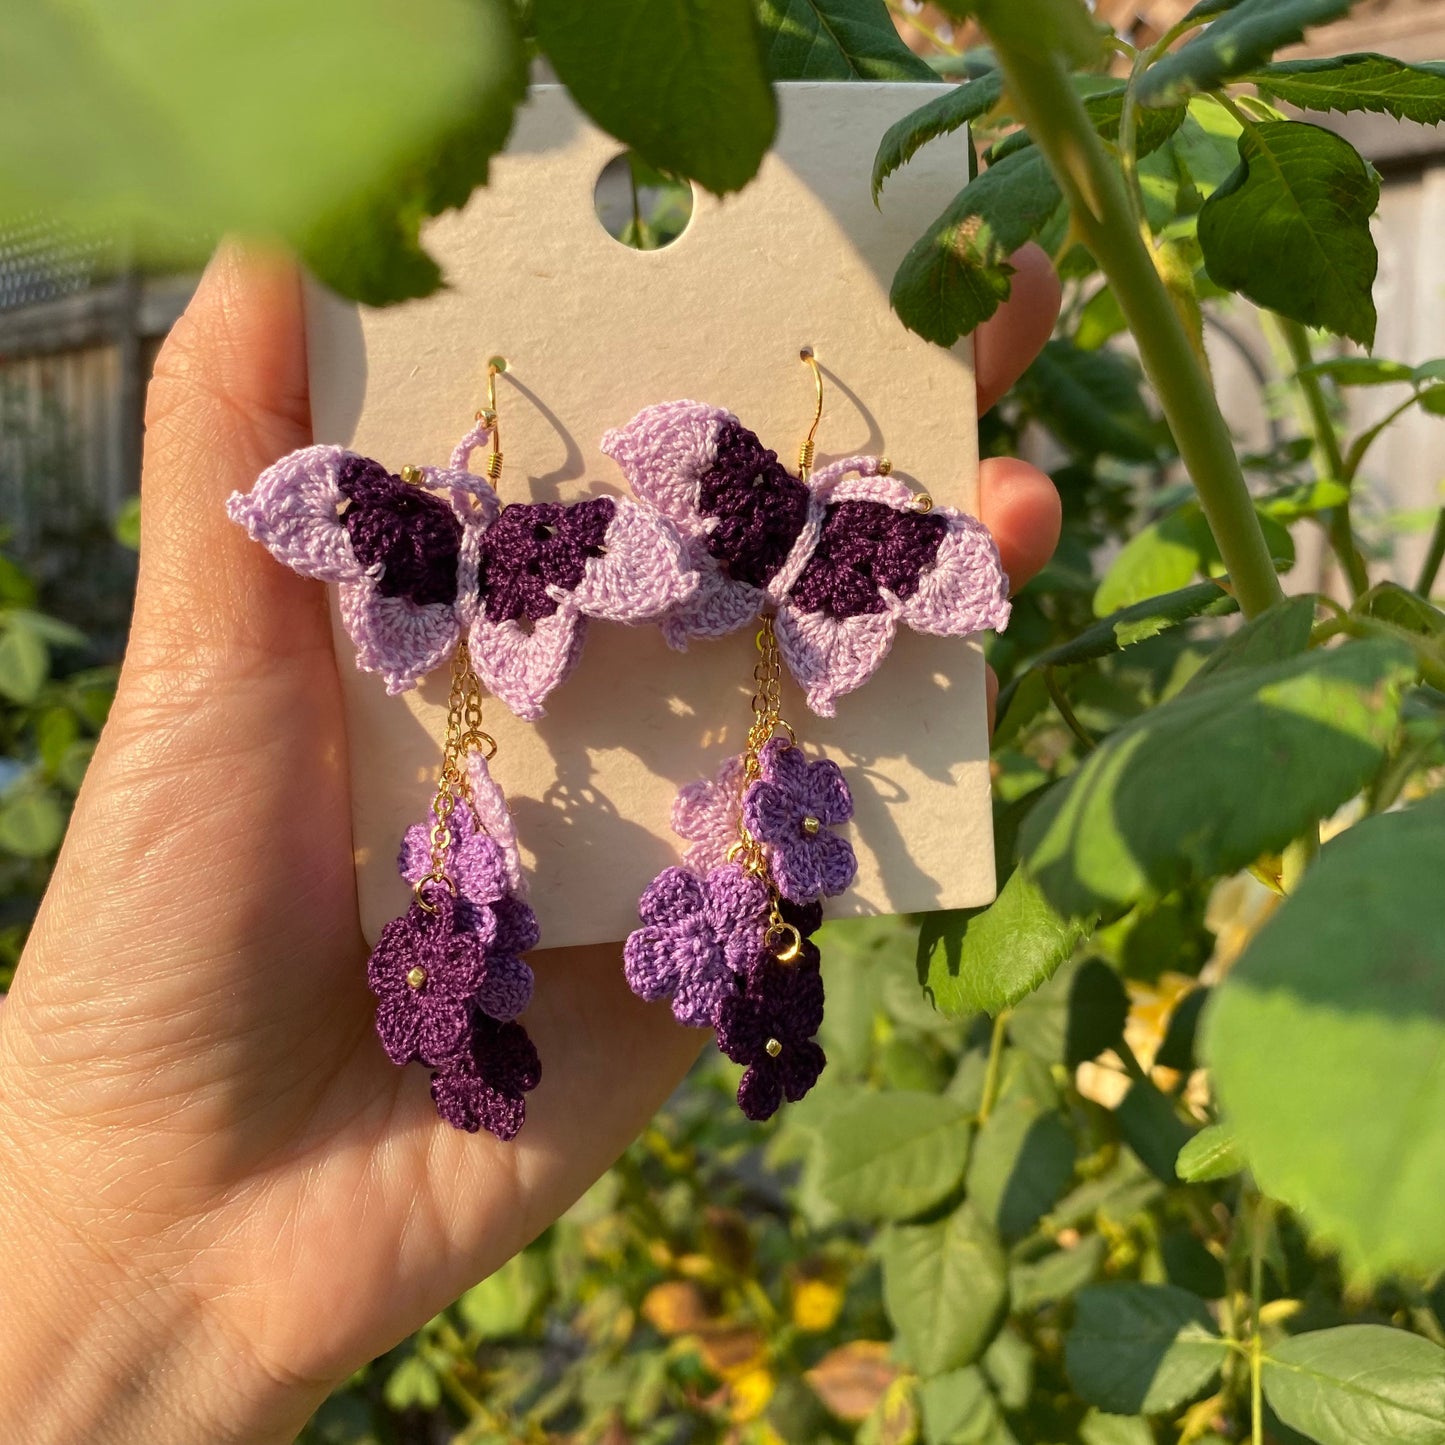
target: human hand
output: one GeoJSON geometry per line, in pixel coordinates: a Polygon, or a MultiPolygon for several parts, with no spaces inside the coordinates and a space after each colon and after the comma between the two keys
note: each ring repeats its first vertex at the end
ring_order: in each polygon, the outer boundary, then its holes
{"type": "MultiPolygon", "coordinates": [[[[343,718],[324,587],[281,568],[224,518],[224,497],[310,437],[299,280],[288,262],[228,248],[216,259],[162,352],[148,398],[140,583],[121,685],[0,1024],[0,1202],[6,1213],[0,1287],[7,1346],[0,1364],[0,1437],[40,1445],[202,1445],[290,1441],[327,1391],[521,1249],[608,1167],[688,1069],[701,1038],[627,990],[615,945],[536,955],[538,990],[525,1019],[546,1064],[515,1142],[458,1133],[436,1119],[423,1071],[394,1069],[376,1044],[356,905],[343,718]]],[[[1047,478],[1021,462],[984,463],[981,508],[1016,588],[1045,562],[1058,538],[1059,502],[1047,478]]],[[[1013,298],[977,338],[980,404],[992,405],[1039,350],[1057,313],[1058,287],[1040,252],[1022,255],[1013,298]]]]}

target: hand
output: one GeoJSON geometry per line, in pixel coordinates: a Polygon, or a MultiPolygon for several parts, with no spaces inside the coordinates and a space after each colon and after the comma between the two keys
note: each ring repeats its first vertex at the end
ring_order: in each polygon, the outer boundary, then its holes
{"type": "MultiPolygon", "coordinates": [[[[628,993],[614,946],[541,956],[537,995],[525,1019],[546,1063],[523,1133],[512,1143],[456,1133],[435,1117],[421,1069],[394,1069],[376,1044],[355,899],[343,719],[324,588],[280,567],[224,518],[222,499],[310,436],[298,275],[285,261],[230,249],[219,255],[161,353],[148,399],[140,583],[120,688],[9,1000],[0,1012],[0,1204],[6,1217],[0,1284],[7,1343],[0,1365],[0,1437],[42,1445],[290,1441],[327,1390],[519,1251],[611,1164],[689,1067],[701,1038],[628,993]]],[[[1016,587],[1044,563],[1058,538],[1059,500],[1045,477],[1018,461],[985,462],[982,509],[1016,587]]],[[[978,339],[980,402],[996,401],[1045,341],[1058,307],[1058,285],[1039,252],[1022,255],[1013,299],[978,339]]]]}

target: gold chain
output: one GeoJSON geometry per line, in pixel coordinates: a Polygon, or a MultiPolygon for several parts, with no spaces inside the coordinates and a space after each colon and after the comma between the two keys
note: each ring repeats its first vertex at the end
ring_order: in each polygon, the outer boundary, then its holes
{"type": "Polygon", "coordinates": [[[488,760],[496,754],[496,741],[482,730],[482,689],[471,664],[466,639],[461,640],[454,656],[441,769],[432,811],[430,872],[413,887],[416,900],[426,911],[436,911],[424,895],[428,885],[443,884],[455,897],[456,883],[447,870],[447,858],[453,839],[449,821],[458,801],[470,801],[471,789],[465,761],[469,752],[484,751],[488,760]]]}
{"type": "MultiPolygon", "coordinates": [[[[753,672],[755,688],[751,703],[753,718],[746,740],[742,786],[743,792],[761,777],[760,752],[768,742],[780,733],[787,737],[790,746],[796,746],[796,735],[792,727],[781,715],[781,661],[772,617],[764,617],[755,638],[759,656],[753,672]]],[[[775,956],[784,963],[795,961],[801,950],[801,936],[797,928],[783,919],[780,909],[780,896],[771,875],[764,849],[740,820],[739,840],[729,855],[768,886],[770,900],[769,921],[765,942],[781,942],[775,956]]]]}

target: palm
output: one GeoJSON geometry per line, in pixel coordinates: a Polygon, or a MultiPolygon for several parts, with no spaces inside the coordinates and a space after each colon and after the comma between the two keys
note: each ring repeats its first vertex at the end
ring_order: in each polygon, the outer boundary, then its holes
{"type": "MultiPolygon", "coordinates": [[[[395,1070],[375,1044],[355,897],[340,695],[323,589],[284,571],[223,520],[220,501],[279,455],[309,440],[297,282],[289,267],[231,259],[214,267],[163,361],[151,396],[140,590],[123,684],[38,925],[0,1024],[6,1143],[24,1162],[24,1193],[54,1218],[113,1255],[184,1251],[186,1284],[268,1370],[315,1381],[334,1379],[391,1344],[521,1247],[606,1168],[683,1074],[702,1039],[627,992],[614,946],[542,955],[537,995],[525,1019],[545,1064],[524,1131],[512,1144],[456,1133],[435,1118],[422,1069],[395,1070]]],[[[988,517],[1015,569],[1039,565],[1052,544],[1049,504],[1037,495],[988,517]]],[[[1050,321],[1046,287],[1015,348],[1026,359],[1050,321]]],[[[998,474],[1001,494],[1022,477],[998,474]]]]}

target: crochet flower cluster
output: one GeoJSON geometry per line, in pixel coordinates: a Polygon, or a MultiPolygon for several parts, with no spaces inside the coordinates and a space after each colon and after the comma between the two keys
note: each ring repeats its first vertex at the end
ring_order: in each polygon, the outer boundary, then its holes
{"type": "Polygon", "coordinates": [[[646,1001],[669,999],[679,1023],[715,1029],[722,1052],[746,1068],[738,1093],[738,1104],[750,1119],[770,1118],[784,1098],[797,1101],[814,1085],[826,1061],[814,1037],[822,1021],[824,995],[819,952],[810,938],[822,922],[822,898],[844,892],[857,872],[851,845],[833,829],[852,818],[852,799],[840,769],[829,760],[810,762],[798,747],[777,737],[759,755],[760,774],[744,791],[745,773],[741,758],[727,759],[716,778],[684,787],[674,808],[674,826],[691,845],[687,866],[664,869],[638,902],[642,926],[631,934],[624,948],[624,968],[631,989],[646,1001]],[[762,848],[783,920],[797,931],[801,941],[794,957],[782,962],[772,915],[773,896],[765,879],[726,855],[738,840],[740,824],[762,848]]]}
{"type": "MultiPolygon", "coordinates": [[[[388,1057],[399,1066],[418,1060],[434,1070],[430,1090],[440,1117],[469,1133],[483,1127],[501,1139],[511,1139],[524,1123],[526,1095],[541,1079],[538,1055],[524,1028],[514,1021],[531,1000],[534,975],[522,956],[539,941],[536,914],[512,889],[506,849],[480,827],[469,803],[459,800],[446,820],[450,838],[442,864],[456,891],[439,882],[425,886],[424,896],[384,929],[368,964],[369,985],[379,1000],[375,1026],[388,1057]]],[[[430,819],[406,830],[398,862],[402,876],[416,886],[433,871],[430,819]]]]}

